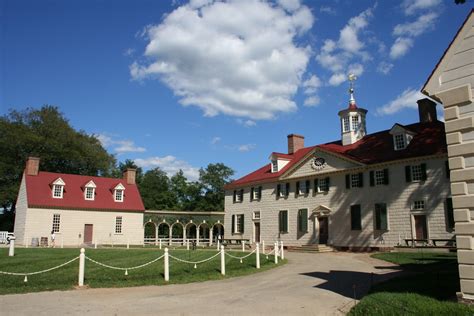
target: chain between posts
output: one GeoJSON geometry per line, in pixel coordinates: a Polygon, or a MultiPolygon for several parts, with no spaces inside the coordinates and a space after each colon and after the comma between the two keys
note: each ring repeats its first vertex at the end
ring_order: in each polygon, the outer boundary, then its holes
{"type": "Polygon", "coordinates": [[[151,261],[137,266],[129,267],[126,268],[113,266],[102,263],[95,260],[87,256],[85,258],[90,261],[96,264],[104,267],[107,268],[124,271],[137,269],[142,268],[151,264],[158,261],[164,257],[164,255],[161,256],[151,261]]]}
{"type": "Polygon", "coordinates": [[[44,273],[52,271],[58,269],[71,263],[79,259],[79,256],[78,256],[64,263],[54,267],[47,269],[39,271],[26,273],[20,273],[12,272],[0,271],[0,274],[10,275],[19,276],[29,276],[44,273]]]}

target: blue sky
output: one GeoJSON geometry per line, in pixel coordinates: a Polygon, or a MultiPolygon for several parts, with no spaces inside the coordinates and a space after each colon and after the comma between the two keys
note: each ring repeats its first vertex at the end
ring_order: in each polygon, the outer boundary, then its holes
{"type": "Polygon", "coordinates": [[[222,162],[235,169],[237,178],[266,164],[271,151],[287,152],[286,136],[291,133],[304,134],[306,144],[311,145],[340,139],[338,112],[349,104],[347,74],[351,72],[358,76],[355,95],[358,106],[368,109],[367,124],[369,133],[389,128],[396,122],[403,124],[417,122],[416,100],[421,98],[419,91],[472,7],[472,0],[462,6],[446,0],[372,1],[304,1],[290,0],[268,1],[247,0],[231,1],[66,1],[0,0],[0,116],[11,110],[50,104],[58,106],[74,127],[98,136],[109,152],[115,154],[118,160],[132,159],[146,169],[160,167],[171,175],[181,168],[190,179],[196,179],[199,168],[211,163],[222,162]]]}

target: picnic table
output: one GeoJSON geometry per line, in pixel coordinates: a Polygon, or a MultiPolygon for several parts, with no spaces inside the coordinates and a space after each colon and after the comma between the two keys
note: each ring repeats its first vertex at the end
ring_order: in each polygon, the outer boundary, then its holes
{"type": "Polygon", "coordinates": [[[244,240],[245,244],[245,245],[247,248],[251,248],[250,241],[250,239],[241,239],[232,238],[228,239],[223,239],[221,240],[222,244],[227,245],[241,245],[244,240]]]}
{"type": "Polygon", "coordinates": [[[452,247],[456,247],[456,240],[454,239],[445,239],[439,238],[423,239],[407,238],[403,240],[405,240],[406,246],[410,246],[414,247],[417,243],[422,243],[423,246],[427,246],[430,245],[430,241],[432,242],[431,245],[435,247],[447,247],[451,248],[452,247]],[[444,242],[447,244],[451,243],[451,245],[442,245],[444,246],[439,245],[440,242],[444,242]]]}

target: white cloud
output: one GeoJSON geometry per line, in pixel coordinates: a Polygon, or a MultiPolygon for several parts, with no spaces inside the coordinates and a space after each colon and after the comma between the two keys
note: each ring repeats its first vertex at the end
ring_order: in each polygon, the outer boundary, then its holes
{"type": "Polygon", "coordinates": [[[386,75],[390,72],[393,67],[393,64],[383,61],[379,63],[377,67],[377,72],[381,73],[385,75],[386,75]]]}
{"type": "Polygon", "coordinates": [[[221,141],[221,137],[213,137],[210,143],[213,145],[215,145],[221,141]]]}
{"type": "Polygon", "coordinates": [[[138,146],[136,146],[134,142],[130,140],[122,139],[115,139],[105,134],[99,134],[94,136],[96,136],[96,137],[101,143],[103,147],[112,147],[113,152],[119,154],[137,152],[145,152],[146,148],[138,146]]]}
{"type": "Polygon", "coordinates": [[[151,157],[143,159],[135,159],[134,161],[139,167],[146,168],[154,168],[158,167],[162,170],[167,173],[168,176],[172,176],[176,174],[180,170],[182,170],[186,178],[191,181],[195,181],[199,179],[199,169],[191,166],[190,164],[185,161],[179,160],[173,156],[170,155],[162,157],[151,157]]]}
{"type": "Polygon", "coordinates": [[[241,152],[248,152],[252,150],[256,147],[256,144],[245,144],[243,145],[239,145],[237,148],[238,151],[241,152]]]}
{"type": "Polygon", "coordinates": [[[437,18],[438,14],[434,12],[419,16],[417,20],[413,22],[409,22],[401,24],[396,25],[393,31],[393,36],[407,36],[416,37],[422,34],[428,30],[433,29],[437,18]]]}
{"type": "Polygon", "coordinates": [[[418,89],[413,89],[409,88],[404,91],[394,100],[376,109],[376,114],[381,115],[390,115],[398,112],[406,108],[416,109],[418,106],[416,101],[425,97],[418,89]]]}
{"type": "Polygon", "coordinates": [[[293,12],[294,11],[298,9],[301,5],[299,0],[277,0],[278,4],[286,10],[293,12]]]}
{"type": "Polygon", "coordinates": [[[244,126],[245,127],[253,127],[257,125],[257,123],[255,121],[251,120],[240,119],[236,119],[236,122],[239,124],[244,126]]]}
{"type": "Polygon", "coordinates": [[[312,107],[316,106],[320,104],[320,98],[317,96],[310,96],[304,100],[304,106],[311,107],[312,107]]]}
{"type": "Polygon", "coordinates": [[[342,73],[336,73],[332,75],[329,80],[329,84],[332,86],[338,86],[342,83],[347,80],[347,78],[346,74],[342,73]]]}
{"type": "Polygon", "coordinates": [[[306,68],[311,53],[309,48],[298,46],[295,41],[298,36],[304,34],[312,27],[314,18],[309,8],[303,5],[296,6],[297,1],[281,1],[281,4],[272,4],[265,1],[251,0],[242,1],[230,0],[225,2],[217,1],[194,1],[190,4],[178,7],[164,18],[161,24],[148,27],[145,33],[149,41],[142,60],[130,64],[130,76],[136,80],[151,78],[157,78],[173,90],[182,106],[196,106],[202,109],[206,116],[214,116],[220,114],[250,118],[251,120],[270,119],[279,113],[292,112],[297,108],[292,98],[297,91],[306,68]]]}
{"type": "Polygon", "coordinates": [[[339,47],[348,52],[357,53],[364,47],[364,43],[359,40],[358,35],[361,30],[365,28],[368,24],[368,19],[373,16],[372,9],[373,8],[369,8],[357,16],[351,18],[346,26],[340,31],[340,35],[338,43],[339,47]]]}
{"type": "Polygon", "coordinates": [[[321,87],[321,80],[315,75],[311,75],[311,77],[303,82],[302,86],[304,89],[304,93],[307,94],[312,94],[316,92],[319,87],[321,87]]]}
{"type": "Polygon", "coordinates": [[[131,48],[126,49],[123,53],[123,55],[129,57],[127,56],[131,56],[135,53],[135,49],[131,48]]]}
{"type": "Polygon", "coordinates": [[[336,10],[334,8],[327,6],[321,6],[320,8],[320,12],[325,13],[332,15],[335,15],[336,14],[336,10]]]}
{"type": "Polygon", "coordinates": [[[413,45],[414,43],[412,39],[410,38],[400,37],[395,40],[395,41],[390,50],[390,57],[393,59],[397,59],[405,55],[408,51],[413,45]]]}
{"type": "Polygon", "coordinates": [[[417,12],[422,10],[431,9],[438,6],[440,3],[441,5],[441,0],[404,0],[403,4],[402,2],[402,7],[406,15],[411,15],[417,13],[417,12]]]}

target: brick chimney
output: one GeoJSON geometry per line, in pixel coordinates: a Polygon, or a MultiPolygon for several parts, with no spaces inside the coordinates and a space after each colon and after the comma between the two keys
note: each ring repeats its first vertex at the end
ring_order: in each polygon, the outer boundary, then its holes
{"type": "Polygon", "coordinates": [[[136,184],[136,169],[131,168],[127,168],[125,172],[123,174],[123,178],[126,182],[128,184],[136,184]]]}
{"type": "Polygon", "coordinates": [[[34,176],[38,175],[39,171],[39,168],[40,158],[34,157],[28,157],[26,162],[25,171],[26,175],[34,176]]]}
{"type": "Polygon", "coordinates": [[[288,140],[288,154],[292,154],[299,150],[300,149],[304,148],[304,136],[293,134],[291,134],[287,136],[288,140]]]}
{"type": "Polygon", "coordinates": [[[437,121],[436,103],[427,98],[425,98],[417,101],[419,113],[419,121],[423,123],[429,122],[433,122],[437,121]]]}

